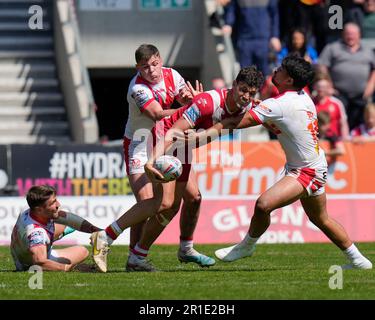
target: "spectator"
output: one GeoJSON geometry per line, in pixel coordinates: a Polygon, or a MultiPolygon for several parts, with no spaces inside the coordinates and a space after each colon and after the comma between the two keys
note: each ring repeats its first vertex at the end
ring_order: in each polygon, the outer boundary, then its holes
{"type": "Polygon", "coordinates": [[[363,19],[361,24],[361,28],[363,33],[363,38],[370,38],[374,39],[375,37],[375,0],[365,0],[364,7],[364,12],[363,19]]]}
{"type": "Polygon", "coordinates": [[[313,87],[313,99],[318,113],[323,111],[328,113],[330,117],[329,129],[326,133],[326,135],[336,136],[335,137],[340,140],[346,140],[349,136],[349,129],[345,109],[341,101],[333,96],[332,95],[333,91],[333,87],[331,81],[325,78],[321,78],[314,82],[313,87]]]}
{"type": "Polygon", "coordinates": [[[289,35],[291,30],[295,28],[300,28],[306,31],[307,38],[314,40],[314,45],[318,52],[320,53],[326,43],[331,31],[328,27],[328,21],[329,17],[327,1],[321,0],[280,0],[280,14],[282,37],[284,41],[289,35]]]}
{"type": "Polygon", "coordinates": [[[307,43],[306,34],[302,29],[296,28],[290,33],[286,44],[278,54],[278,65],[280,65],[282,60],[290,53],[295,53],[302,57],[307,61],[314,64],[317,63],[318,55],[315,49],[307,43]]]}
{"type": "Polygon", "coordinates": [[[314,65],[315,76],[314,83],[319,79],[327,79],[332,82],[332,80],[329,73],[327,69],[324,65],[319,64],[315,64],[317,65],[314,65]]]}
{"type": "Polygon", "coordinates": [[[348,20],[354,22],[360,26],[362,35],[362,38],[370,38],[375,39],[375,0],[363,0],[362,3],[349,10],[348,15],[348,20]]]}
{"type": "Polygon", "coordinates": [[[268,75],[270,72],[268,64],[269,49],[273,50],[277,52],[281,50],[281,44],[279,38],[279,17],[277,0],[262,1],[252,0],[232,0],[224,9],[224,20],[225,24],[222,29],[224,33],[232,35],[233,42],[238,54],[238,58],[241,68],[255,64],[264,75],[268,75]]]}
{"type": "Polygon", "coordinates": [[[222,23],[223,7],[229,4],[231,0],[216,0],[216,10],[210,15],[209,20],[210,27],[219,28],[220,30],[222,23]]]}
{"type": "Polygon", "coordinates": [[[366,105],[364,113],[364,118],[365,122],[351,131],[352,141],[355,143],[371,142],[369,141],[375,142],[375,103],[370,103],[366,105]]]}
{"type": "Polygon", "coordinates": [[[327,161],[328,167],[337,161],[337,157],[345,154],[345,148],[343,143],[341,139],[339,139],[336,135],[332,133],[331,128],[331,119],[330,114],[326,111],[321,111],[317,113],[319,138],[322,141],[328,141],[328,148],[324,148],[324,146],[321,146],[324,150],[327,161]]]}
{"type": "Polygon", "coordinates": [[[328,69],[333,81],[334,86],[338,93],[338,97],[344,104],[348,118],[350,130],[363,123],[363,111],[368,99],[370,99],[374,91],[375,81],[375,56],[373,51],[361,45],[360,29],[355,23],[347,23],[344,27],[342,40],[327,45],[324,49],[319,59],[319,63],[323,64],[328,69]]]}

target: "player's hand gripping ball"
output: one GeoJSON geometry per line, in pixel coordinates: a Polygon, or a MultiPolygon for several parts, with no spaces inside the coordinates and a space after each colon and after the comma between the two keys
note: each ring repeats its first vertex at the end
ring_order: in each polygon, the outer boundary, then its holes
{"type": "Polygon", "coordinates": [[[176,180],[177,178],[181,176],[182,172],[182,165],[181,161],[177,158],[173,156],[167,155],[163,155],[158,158],[155,162],[154,167],[164,176],[165,180],[170,181],[176,180]]]}

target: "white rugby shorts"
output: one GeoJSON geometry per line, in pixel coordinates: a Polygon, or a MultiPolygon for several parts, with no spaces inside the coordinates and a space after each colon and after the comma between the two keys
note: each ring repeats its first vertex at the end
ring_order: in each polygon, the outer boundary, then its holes
{"type": "Polygon", "coordinates": [[[285,167],[285,176],[290,176],[297,179],[303,186],[306,190],[309,196],[317,196],[322,194],[326,191],[324,186],[327,180],[327,167],[323,166],[316,168],[308,168],[310,167],[302,168],[289,168],[287,164],[285,167]]]}

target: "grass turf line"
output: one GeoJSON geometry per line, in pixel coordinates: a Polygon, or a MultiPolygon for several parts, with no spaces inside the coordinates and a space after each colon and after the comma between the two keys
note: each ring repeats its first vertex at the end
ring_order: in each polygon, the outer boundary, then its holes
{"type": "MultiPolygon", "coordinates": [[[[43,273],[43,290],[32,290],[27,286],[31,274],[26,272],[13,272],[14,268],[8,247],[0,247],[0,299],[159,299],[199,299],[210,300],[233,299],[239,300],[260,299],[375,299],[375,270],[348,270],[343,272],[343,289],[329,289],[329,280],[333,275],[328,272],[331,265],[341,265],[346,263],[344,256],[333,244],[260,244],[253,256],[230,263],[217,261],[216,265],[208,269],[192,264],[180,264],[176,256],[178,247],[174,245],[157,245],[153,247],[149,257],[160,272],[152,273],[128,273],[124,271],[128,248],[127,246],[113,246],[108,257],[110,271],[106,274],[73,272],[69,273],[47,272],[43,273]]],[[[375,263],[375,243],[358,243],[358,247],[371,261],[375,263]]],[[[213,257],[214,251],[224,245],[195,245],[197,250],[213,257]]]]}

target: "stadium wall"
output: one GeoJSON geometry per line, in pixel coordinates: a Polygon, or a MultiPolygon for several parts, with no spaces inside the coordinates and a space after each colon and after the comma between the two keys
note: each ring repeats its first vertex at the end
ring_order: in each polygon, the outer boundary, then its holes
{"type": "Polygon", "coordinates": [[[76,10],[82,42],[83,58],[88,68],[133,68],[135,63],[134,58],[134,52],[141,43],[153,43],[158,47],[164,59],[164,65],[184,67],[201,67],[203,62],[204,40],[204,29],[209,27],[203,0],[170,1],[168,2],[136,0],[107,1],[107,5],[104,1],[81,0],[76,2],[76,10]]]}

